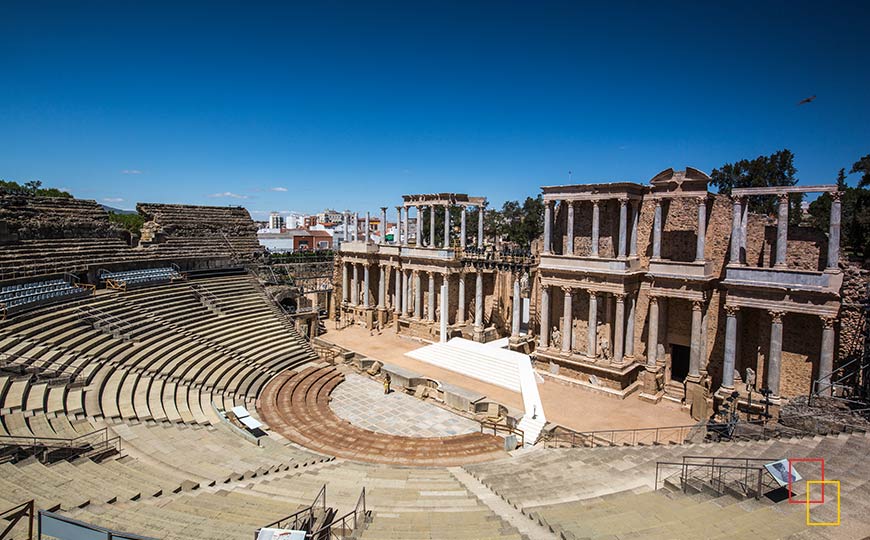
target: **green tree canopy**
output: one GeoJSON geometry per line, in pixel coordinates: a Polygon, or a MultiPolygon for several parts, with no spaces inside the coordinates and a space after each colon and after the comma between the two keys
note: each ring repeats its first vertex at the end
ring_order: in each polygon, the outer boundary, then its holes
{"type": "MultiPolygon", "coordinates": [[[[767,156],[759,156],[751,160],[746,159],[724,165],[720,168],[713,170],[711,174],[711,184],[718,187],[719,193],[730,194],[734,188],[768,187],[779,186],[792,186],[797,184],[796,174],[797,170],[793,164],[794,156],[790,150],[784,149],[767,156]]],[[[775,214],[777,203],[773,196],[755,196],[749,198],[749,208],[752,212],[770,215],[775,214]]],[[[789,221],[793,224],[799,224],[802,216],[801,205],[803,194],[793,194],[790,196],[789,221]]]]}
{"type": "Polygon", "coordinates": [[[67,192],[54,188],[42,188],[42,182],[38,180],[29,181],[22,185],[14,181],[0,180],[0,194],[21,195],[33,196],[54,197],[72,198],[72,195],[67,192]]]}

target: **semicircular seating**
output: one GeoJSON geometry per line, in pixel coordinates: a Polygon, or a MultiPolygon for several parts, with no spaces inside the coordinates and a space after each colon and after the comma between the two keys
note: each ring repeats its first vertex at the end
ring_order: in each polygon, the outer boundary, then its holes
{"type": "Polygon", "coordinates": [[[444,437],[415,438],[380,433],[355,426],[337,416],[329,405],[331,392],[344,380],[344,376],[334,367],[309,366],[301,370],[279,374],[265,388],[258,400],[258,409],[263,420],[275,431],[307,448],[331,455],[369,462],[409,465],[453,465],[490,460],[506,455],[503,450],[503,439],[497,436],[475,433],[444,437]]]}

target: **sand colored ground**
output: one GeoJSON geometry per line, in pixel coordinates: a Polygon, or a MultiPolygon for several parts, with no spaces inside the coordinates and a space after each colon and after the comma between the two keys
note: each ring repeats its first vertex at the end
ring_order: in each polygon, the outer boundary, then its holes
{"type": "MultiPolygon", "coordinates": [[[[655,405],[641,401],[635,394],[623,400],[600,393],[548,380],[538,385],[546,416],[548,420],[578,431],[671,426],[693,424],[692,418],[675,403],[663,401],[655,405]]],[[[522,411],[521,394],[407,357],[403,354],[427,344],[420,341],[399,335],[392,329],[387,329],[380,335],[370,336],[369,331],[359,327],[348,327],[342,330],[331,330],[321,338],[369,357],[400,366],[435,379],[481,393],[493,400],[522,411]]]]}

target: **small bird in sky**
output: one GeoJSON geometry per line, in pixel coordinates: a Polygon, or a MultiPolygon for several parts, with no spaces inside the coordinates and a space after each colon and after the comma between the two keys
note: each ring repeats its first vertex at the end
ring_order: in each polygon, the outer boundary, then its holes
{"type": "Polygon", "coordinates": [[[798,106],[809,103],[816,99],[816,95],[812,95],[812,96],[805,98],[798,102],[798,106]]]}

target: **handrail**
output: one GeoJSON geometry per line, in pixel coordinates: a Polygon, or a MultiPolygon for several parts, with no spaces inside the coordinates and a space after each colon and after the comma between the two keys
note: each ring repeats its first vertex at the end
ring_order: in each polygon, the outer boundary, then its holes
{"type": "Polygon", "coordinates": [[[5,529],[0,532],[0,540],[5,539],[12,530],[24,516],[29,516],[28,533],[27,540],[33,539],[33,528],[34,518],[35,502],[32,498],[31,500],[8,509],[4,511],[0,512],[0,520],[5,520],[9,522],[5,529]]]}
{"type": "Polygon", "coordinates": [[[51,450],[59,450],[66,449],[72,452],[81,452],[82,454],[107,451],[113,449],[120,453],[121,447],[121,440],[119,436],[109,437],[108,427],[97,430],[71,438],[4,435],[0,437],[0,447],[5,446],[51,450]]]}
{"type": "Polygon", "coordinates": [[[331,522],[323,525],[319,528],[306,534],[306,538],[320,540],[326,534],[326,540],[334,537],[338,540],[346,540],[348,537],[347,533],[350,519],[352,518],[353,527],[349,530],[356,531],[365,521],[367,512],[366,507],[365,487],[363,487],[360,495],[354,509],[339,517],[333,518],[331,522]],[[336,534],[334,530],[340,522],[341,535],[336,534]]]}
{"type": "Polygon", "coordinates": [[[303,528],[307,530],[314,522],[314,512],[319,500],[322,500],[322,509],[325,514],[326,510],[326,484],[324,484],[310,505],[280,519],[259,528],[254,532],[254,539],[258,539],[259,531],[264,528],[275,528],[284,529],[289,528],[297,530],[300,529],[300,522],[303,528]],[[300,521],[300,517],[304,515],[305,519],[300,521]],[[292,525],[289,523],[292,519],[292,525]]]}
{"type": "Polygon", "coordinates": [[[480,420],[480,433],[484,433],[484,429],[492,429],[494,436],[500,432],[506,432],[510,434],[518,434],[520,437],[520,447],[525,447],[525,442],[524,431],[516,427],[506,426],[493,421],[484,420],[480,420]]]}
{"type": "MultiPolygon", "coordinates": [[[[710,456],[683,456],[680,462],[666,461],[657,462],[654,487],[657,491],[659,485],[660,469],[680,467],[681,488],[685,494],[687,483],[690,478],[702,479],[691,474],[696,471],[704,471],[704,480],[708,479],[705,471],[709,470],[709,485],[719,494],[724,493],[724,486],[728,479],[728,473],[734,471],[743,472],[742,487],[745,494],[749,495],[749,490],[750,473],[753,473],[755,489],[754,497],[759,500],[762,494],[763,478],[767,470],[763,465],[758,466],[749,464],[752,462],[760,462],[767,463],[778,460],[774,458],[749,458],[710,456]],[[736,462],[742,464],[717,463],[717,461],[736,462]],[[699,464],[690,460],[707,460],[699,464]]],[[[667,482],[669,476],[662,479],[667,482]]],[[[740,479],[738,475],[738,485],[740,479]]]]}

